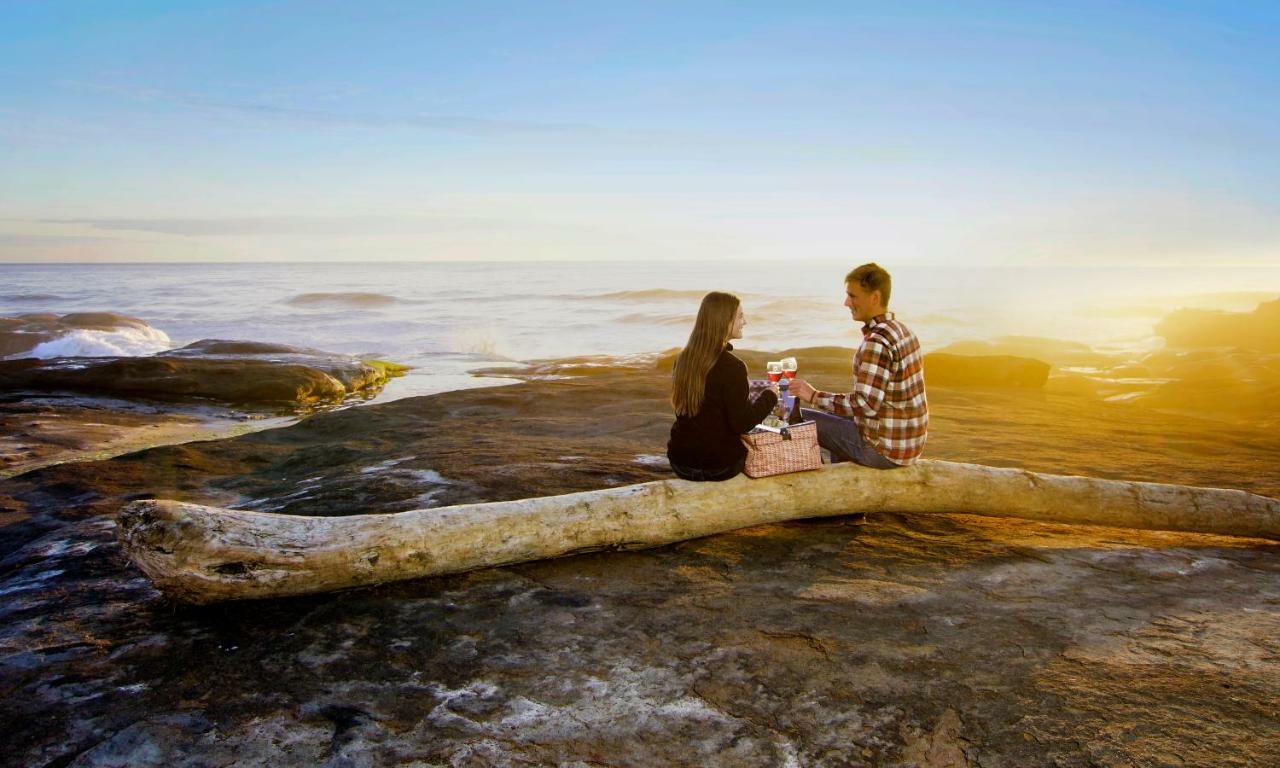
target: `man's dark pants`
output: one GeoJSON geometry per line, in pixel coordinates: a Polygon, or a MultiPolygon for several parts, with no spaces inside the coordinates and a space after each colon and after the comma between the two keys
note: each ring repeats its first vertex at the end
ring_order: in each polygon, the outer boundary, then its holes
{"type": "Polygon", "coordinates": [[[816,421],[818,431],[818,439],[820,446],[831,452],[833,462],[852,461],[864,466],[879,469],[895,469],[901,466],[889,460],[875,450],[862,436],[856,423],[851,419],[838,416],[821,411],[801,408],[803,419],[816,421]]]}

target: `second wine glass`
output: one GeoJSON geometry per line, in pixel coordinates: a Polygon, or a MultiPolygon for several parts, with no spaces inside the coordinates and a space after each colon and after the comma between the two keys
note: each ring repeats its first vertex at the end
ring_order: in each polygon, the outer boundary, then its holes
{"type": "Polygon", "coordinates": [[[787,379],[794,379],[796,375],[798,366],[796,358],[792,357],[782,359],[781,364],[781,368],[783,375],[785,375],[787,379]]]}

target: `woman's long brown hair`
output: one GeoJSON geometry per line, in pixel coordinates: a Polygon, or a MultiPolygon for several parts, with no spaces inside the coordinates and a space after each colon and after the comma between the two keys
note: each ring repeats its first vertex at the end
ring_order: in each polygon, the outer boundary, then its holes
{"type": "Polygon", "coordinates": [[[707,376],[729,340],[729,334],[740,305],[738,297],[732,294],[721,292],[710,292],[703,298],[695,323],[686,345],[677,356],[673,373],[671,402],[677,416],[692,416],[698,413],[703,402],[707,376]]]}

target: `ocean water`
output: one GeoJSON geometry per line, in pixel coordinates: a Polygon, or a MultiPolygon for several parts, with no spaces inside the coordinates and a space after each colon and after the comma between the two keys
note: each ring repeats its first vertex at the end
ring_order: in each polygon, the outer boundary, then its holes
{"type": "MultiPolygon", "coordinates": [[[[586,355],[625,356],[658,352],[684,344],[701,296],[708,290],[728,290],[743,297],[748,323],[741,347],[763,349],[857,343],[857,330],[843,306],[843,276],[854,263],[473,262],[467,263],[180,264],[0,265],[0,316],[39,312],[111,311],[142,318],[155,330],[106,334],[87,332],[44,346],[38,355],[148,354],[208,337],[275,342],[397,361],[416,367],[414,373],[390,386],[382,399],[451,390],[490,383],[470,376],[467,371],[504,362],[586,355]]],[[[1280,295],[1280,267],[1225,269],[973,268],[886,265],[894,270],[893,310],[916,331],[928,351],[955,341],[1017,335],[1076,340],[1103,351],[1127,351],[1137,355],[1162,345],[1151,329],[1164,312],[1182,305],[1247,311],[1269,296],[1280,295]]]]}

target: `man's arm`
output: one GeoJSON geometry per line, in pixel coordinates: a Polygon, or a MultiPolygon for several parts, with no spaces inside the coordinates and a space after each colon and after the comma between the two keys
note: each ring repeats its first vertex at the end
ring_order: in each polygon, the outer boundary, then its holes
{"type": "Polygon", "coordinates": [[[820,410],[847,417],[856,417],[874,418],[882,405],[893,373],[893,356],[888,346],[874,338],[868,338],[864,342],[858,356],[854,376],[854,391],[849,393],[836,393],[814,390],[810,401],[820,410]]]}

